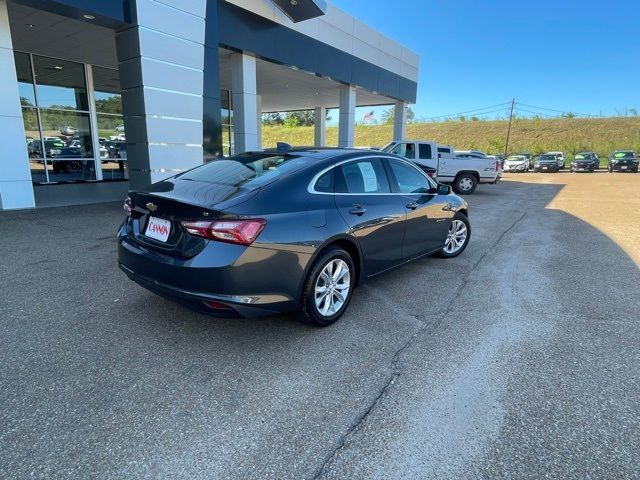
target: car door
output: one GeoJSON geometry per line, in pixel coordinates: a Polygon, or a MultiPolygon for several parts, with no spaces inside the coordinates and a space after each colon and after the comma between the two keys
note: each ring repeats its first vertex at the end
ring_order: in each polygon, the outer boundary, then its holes
{"type": "Polygon", "coordinates": [[[349,161],[336,167],[334,173],[334,194],[336,207],[358,241],[364,258],[366,275],[376,274],[402,262],[402,248],[404,232],[405,208],[399,196],[392,193],[385,169],[380,158],[368,157],[349,161]]]}
{"type": "Polygon", "coordinates": [[[398,193],[404,205],[407,217],[405,224],[405,231],[403,245],[403,259],[407,260],[423,254],[437,250],[443,246],[454,214],[453,207],[447,195],[437,195],[437,185],[410,163],[398,159],[386,158],[393,191],[398,193]]]}

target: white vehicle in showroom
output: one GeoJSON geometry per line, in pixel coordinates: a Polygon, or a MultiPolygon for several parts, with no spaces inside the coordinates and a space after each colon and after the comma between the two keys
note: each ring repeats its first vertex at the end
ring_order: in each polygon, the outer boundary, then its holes
{"type": "Polygon", "coordinates": [[[512,155],[507,158],[504,163],[504,168],[503,166],[505,172],[525,172],[529,170],[530,166],[530,160],[526,156],[522,155],[512,155]]]}
{"type": "Polygon", "coordinates": [[[444,183],[451,184],[455,192],[459,194],[470,194],[474,192],[478,184],[483,183],[494,184],[500,179],[501,173],[500,162],[495,159],[488,158],[484,153],[476,151],[469,151],[457,152],[449,145],[441,145],[431,141],[395,141],[380,149],[384,152],[396,154],[411,160],[428,173],[434,170],[437,181],[444,183]]]}

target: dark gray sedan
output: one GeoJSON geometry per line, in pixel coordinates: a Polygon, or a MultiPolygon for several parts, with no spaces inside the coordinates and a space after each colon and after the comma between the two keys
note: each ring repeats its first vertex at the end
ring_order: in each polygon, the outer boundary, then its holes
{"type": "Polygon", "coordinates": [[[373,151],[285,147],[281,149],[247,153],[211,162],[136,191],[131,191],[125,202],[127,217],[118,231],[119,267],[135,282],[154,292],[215,316],[253,317],[295,310],[303,321],[323,327],[335,322],[347,308],[355,287],[370,278],[424,255],[437,254],[443,257],[456,257],[467,247],[471,233],[466,202],[452,193],[450,187],[438,184],[411,163],[400,157],[373,151]]]}

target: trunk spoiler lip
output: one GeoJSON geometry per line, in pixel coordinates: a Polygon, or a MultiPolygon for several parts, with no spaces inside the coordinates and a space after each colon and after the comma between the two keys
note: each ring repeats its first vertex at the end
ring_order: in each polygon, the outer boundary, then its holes
{"type": "Polygon", "coordinates": [[[234,198],[216,203],[210,204],[199,203],[185,199],[164,195],[163,192],[150,192],[143,190],[130,190],[128,193],[129,196],[133,196],[154,197],[162,200],[171,201],[183,204],[190,207],[205,209],[205,210],[220,211],[238,205],[252,198],[259,193],[262,187],[257,187],[234,198]]]}

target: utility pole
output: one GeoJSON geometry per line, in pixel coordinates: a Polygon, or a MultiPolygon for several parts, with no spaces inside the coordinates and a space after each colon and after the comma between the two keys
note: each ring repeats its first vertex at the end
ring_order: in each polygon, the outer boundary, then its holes
{"type": "Polygon", "coordinates": [[[508,159],[508,148],[509,144],[510,134],[512,123],[513,114],[515,102],[515,99],[512,99],[512,101],[509,120],[508,129],[505,145],[504,155],[505,161],[507,157],[508,159]]]}

